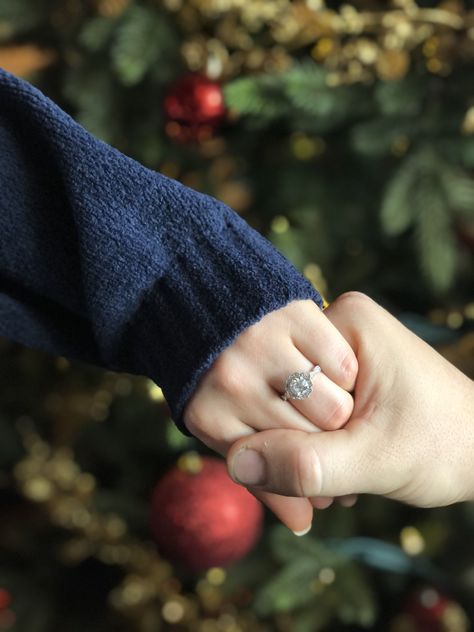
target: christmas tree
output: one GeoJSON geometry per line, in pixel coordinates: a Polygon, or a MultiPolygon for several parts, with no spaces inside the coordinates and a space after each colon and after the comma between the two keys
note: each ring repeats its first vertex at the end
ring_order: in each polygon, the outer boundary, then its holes
{"type": "MultiPolygon", "coordinates": [[[[34,83],[91,132],[147,166],[226,202],[279,248],[330,301],[345,290],[360,289],[379,301],[466,373],[474,378],[472,255],[474,244],[474,105],[472,83],[474,68],[474,2],[413,0],[332,2],[319,0],[0,0],[0,65],[34,83]]],[[[300,539],[278,523],[251,495],[228,479],[225,464],[196,440],[178,433],[159,387],[145,378],[123,375],[0,342],[0,629],[21,632],[86,632],[185,630],[200,632],[297,631],[368,629],[400,631],[467,631],[474,616],[474,563],[470,558],[474,510],[469,504],[428,511],[364,496],[353,510],[335,506],[316,514],[312,532],[300,539]]]]}

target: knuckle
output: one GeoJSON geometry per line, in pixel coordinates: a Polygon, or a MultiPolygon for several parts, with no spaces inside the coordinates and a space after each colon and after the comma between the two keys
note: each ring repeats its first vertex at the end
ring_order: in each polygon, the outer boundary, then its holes
{"type": "Polygon", "coordinates": [[[205,412],[204,407],[199,400],[192,400],[188,405],[183,416],[184,423],[190,432],[196,435],[197,433],[201,431],[205,423],[206,416],[205,412]]]}
{"type": "Polygon", "coordinates": [[[356,304],[364,304],[371,303],[372,299],[364,293],[358,291],[353,290],[342,293],[336,300],[338,302],[350,302],[356,304]]]}
{"type": "Polygon", "coordinates": [[[343,357],[340,363],[340,369],[343,374],[351,383],[355,381],[358,373],[358,362],[356,357],[352,350],[349,350],[343,357]]]}
{"type": "Polygon", "coordinates": [[[236,369],[235,365],[228,362],[220,362],[213,368],[213,375],[215,387],[220,391],[232,397],[239,397],[245,392],[245,387],[242,373],[236,369]]]}
{"type": "Polygon", "coordinates": [[[358,291],[348,291],[337,297],[333,304],[338,308],[345,310],[350,314],[358,314],[362,312],[366,313],[368,311],[372,312],[374,307],[377,303],[367,295],[358,291]]]}
{"type": "Polygon", "coordinates": [[[327,420],[327,425],[329,429],[334,430],[342,428],[346,424],[350,417],[352,413],[353,407],[353,402],[352,398],[349,394],[347,397],[344,397],[338,400],[336,403],[332,413],[327,420]]]}
{"type": "Polygon", "coordinates": [[[305,497],[321,496],[321,468],[318,454],[314,447],[307,443],[303,443],[296,452],[295,457],[295,471],[296,475],[295,486],[295,491],[298,496],[305,497]]]}
{"type": "Polygon", "coordinates": [[[217,419],[215,410],[211,407],[207,406],[204,408],[200,403],[198,408],[194,410],[184,418],[185,423],[188,429],[196,438],[215,450],[215,446],[223,442],[225,438],[225,428],[226,424],[223,424],[221,420],[217,419]]]}

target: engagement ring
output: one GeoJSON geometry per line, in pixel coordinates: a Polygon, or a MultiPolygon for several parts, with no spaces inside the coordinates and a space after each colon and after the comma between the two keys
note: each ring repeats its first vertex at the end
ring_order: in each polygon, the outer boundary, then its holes
{"type": "Polygon", "coordinates": [[[305,399],[309,397],[313,389],[312,382],[312,378],[321,371],[321,367],[317,365],[309,372],[295,372],[290,374],[286,380],[285,391],[281,398],[285,401],[289,399],[305,399]]]}

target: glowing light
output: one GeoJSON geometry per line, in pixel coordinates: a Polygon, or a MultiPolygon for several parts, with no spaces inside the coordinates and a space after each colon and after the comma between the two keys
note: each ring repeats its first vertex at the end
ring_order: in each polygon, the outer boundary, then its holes
{"type": "Polygon", "coordinates": [[[185,611],[183,605],[178,601],[167,601],[163,606],[162,611],[162,615],[164,620],[170,623],[176,623],[180,621],[183,617],[185,611]]]}
{"type": "Polygon", "coordinates": [[[336,577],[335,572],[333,569],[328,567],[323,567],[320,571],[318,576],[321,583],[327,585],[333,583],[336,577]]]}
{"type": "Polygon", "coordinates": [[[457,329],[461,327],[464,321],[462,314],[458,312],[452,312],[447,315],[446,322],[447,326],[451,329],[457,329]]]}
{"type": "Polygon", "coordinates": [[[400,535],[401,546],[406,553],[410,555],[415,555],[420,554],[424,550],[425,546],[425,542],[423,537],[419,530],[412,526],[407,526],[402,529],[400,535]]]}
{"type": "Polygon", "coordinates": [[[286,217],[281,215],[277,215],[272,219],[271,227],[272,231],[278,234],[282,234],[286,232],[289,228],[289,222],[286,217]]]}
{"type": "Polygon", "coordinates": [[[206,575],[207,581],[211,584],[216,586],[221,584],[225,581],[226,577],[226,573],[224,569],[219,567],[213,567],[208,570],[206,575]]]}
{"type": "Polygon", "coordinates": [[[179,469],[188,473],[195,474],[199,473],[202,469],[203,465],[202,460],[199,454],[193,450],[182,455],[178,460],[177,464],[179,469]]]}
{"type": "Polygon", "coordinates": [[[31,500],[38,502],[43,502],[50,499],[53,492],[53,488],[51,482],[45,478],[41,477],[37,477],[29,480],[25,481],[23,488],[24,495],[31,500]]]}
{"type": "Polygon", "coordinates": [[[420,596],[420,601],[422,605],[426,608],[431,609],[436,605],[439,600],[439,595],[437,591],[433,589],[430,588],[423,590],[420,596]]]}

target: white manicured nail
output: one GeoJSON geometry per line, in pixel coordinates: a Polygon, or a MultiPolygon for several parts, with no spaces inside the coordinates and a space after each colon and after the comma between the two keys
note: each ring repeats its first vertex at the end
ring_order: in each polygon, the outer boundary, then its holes
{"type": "Polygon", "coordinates": [[[307,528],[301,531],[293,531],[293,533],[297,536],[302,536],[306,534],[311,530],[312,524],[312,522],[307,528]]]}

